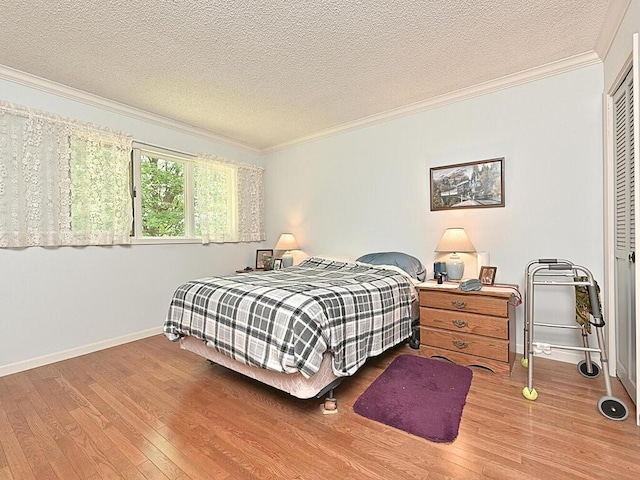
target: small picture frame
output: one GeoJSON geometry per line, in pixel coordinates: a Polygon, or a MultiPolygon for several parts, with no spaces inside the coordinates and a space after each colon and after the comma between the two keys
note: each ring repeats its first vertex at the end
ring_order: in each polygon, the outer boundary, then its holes
{"type": "Polygon", "coordinates": [[[265,267],[264,261],[264,257],[272,257],[273,255],[273,250],[271,249],[266,249],[262,250],[257,250],[256,253],[256,269],[264,269],[265,267]]]}
{"type": "Polygon", "coordinates": [[[490,285],[488,286],[494,285],[497,269],[497,267],[486,266],[482,266],[479,275],[479,279],[483,285],[490,285]]]}
{"type": "Polygon", "coordinates": [[[280,270],[282,267],[282,259],[280,258],[276,259],[274,259],[273,268],[273,270],[280,270]]]}

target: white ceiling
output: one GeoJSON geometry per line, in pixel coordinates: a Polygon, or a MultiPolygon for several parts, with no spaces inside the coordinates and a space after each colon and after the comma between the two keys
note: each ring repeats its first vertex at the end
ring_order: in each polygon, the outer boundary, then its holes
{"type": "Polygon", "coordinates": [[[321,0],[306,1],[199,0],[0,0],[2,23],[0,30],[0,65],[170,119],[232,140],[264,152],[295,142],[429,104],[434,99],[521,72],[575,59],[575,64],[603,53],[628,0],[321,0]]]}

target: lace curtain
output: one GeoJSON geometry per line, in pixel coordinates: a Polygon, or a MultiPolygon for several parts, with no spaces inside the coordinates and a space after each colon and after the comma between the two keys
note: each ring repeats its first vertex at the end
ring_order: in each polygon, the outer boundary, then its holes
{"type": "Polygon", "coordinates": [[[129,190],[129,162],[132,138],[105,129],[6,103],[0,101],[0,247],[58,246],[73,245],[100,245],[129,243],[132,220],[131,196],[129,190]]]}
{"type": "Polygon", "coordinates": [[[196,228],[199,228],[203,243],[218,242],[248,242],[265,240],[264,221],[263,169],[259,167],[231,162],[208,155],[202,154],[196,159],[194,172],[195,182],[195,206],[196,228]]]}

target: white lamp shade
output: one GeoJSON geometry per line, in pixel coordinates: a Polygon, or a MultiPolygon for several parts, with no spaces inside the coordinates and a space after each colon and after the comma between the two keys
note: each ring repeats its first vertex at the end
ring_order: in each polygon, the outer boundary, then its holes
{"type": "Polygon", "coordinates": [[[453,228],[448,228],[444,233],[438,245],[435,250],[437,252],[475,252],[476,250],[465,231],[464,228],[457,227],[453,228]]]}
{"type": "Polygon", "coordinates": [[[279,238],[274,248],[276,250],[298,250],[299,246],[296,240],[294,235],[291,233],[283,233],[279,238]]]}

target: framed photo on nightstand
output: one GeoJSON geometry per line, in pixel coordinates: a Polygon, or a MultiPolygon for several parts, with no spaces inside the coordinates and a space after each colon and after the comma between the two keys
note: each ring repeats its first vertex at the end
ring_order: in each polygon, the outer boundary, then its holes
{"type": "Polygon", "coordinates": [[[280,258],[278,259],[274,259],[273,268],[275,270],[280,270],[282,267],[282,259],[280,258]]]}
{"type": "Polygon", "coordinates": [[[264,269],[265,267],[264,260],[266,259],[263,257],[273,257],[273,250],[271,249],[267,249],[263,250],[257,250],[256,255],[256,269],[264,269]]]}
{"type": "Polygon", "coordinates": [[[480,271],[479,278],[480,282],[484,285],[490,285],[488,286],[494,285],[497,269],[497,267],[482,266],[480,271]]]}

